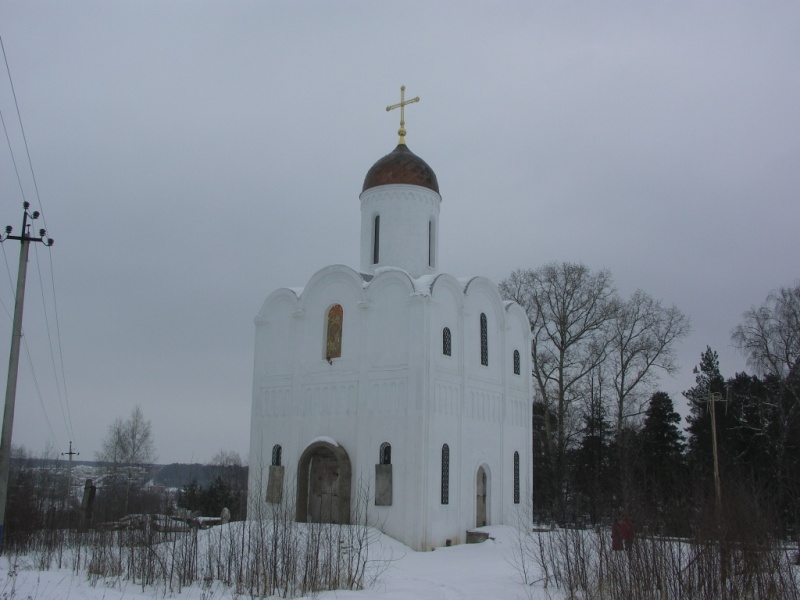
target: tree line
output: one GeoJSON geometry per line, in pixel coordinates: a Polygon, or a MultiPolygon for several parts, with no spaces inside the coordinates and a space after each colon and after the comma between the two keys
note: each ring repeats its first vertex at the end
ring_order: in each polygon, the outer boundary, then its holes
{"type": "Polygon", "coordinates": [[[753,372],[722,376],[716,351],[706,348],[694,370],[697,384],[683,393],[691,408],[685,433],[671,396],[657,389],[658,375],[676,371],[675,346],[690,330],[689,320],[676,306],[667,306],[640,290],[625,299],[615,291],[611,274],[604,270],[594,272],[582,264],[555,263],[533,270],[516,270],[500,284],[501,295],[520,304],[528,312],[532,333],[534,514],[539,520],[563,523],[604,523],[626,515],[667,533],[688,533],[706,507],[719,508],[714,475],[711,402],[714,408],[720,497],[726,511],[746,506],[770,515],[769,521],[784,532],[797,529],[800,515],[800,283],[771,293],[762,306],[749,309],[732,332],[732,342],[744,353],[753,372]]]}
{"type": "Polygon", "coordinates": [[[157,458],[151,424],[139,406],[135,406],[127,418],[118,418],[110,425],[95,458],[99,466],[90,484],[70,478],[64,462],[54,448],[46,448],[41,456],[35,458],[23,447],[13,446],[6,518],[6,545],[22,552],[36,539],[37,532],[67,529],[81,530],[116,527],[125,516],[145,514],[175,515],[183,510],[203,516],[219,517],[223,508],[228,508],[232,521],[246,518],[247,492],[247,469],[236,452],[220,450],[212,459],[211,465],[198,475],[209,475],[204,471],[211,470],[211,478],[206,484],[198,483],[197,479],[181,486],[176,493],[165,486],[155,484],[157,458]]]}

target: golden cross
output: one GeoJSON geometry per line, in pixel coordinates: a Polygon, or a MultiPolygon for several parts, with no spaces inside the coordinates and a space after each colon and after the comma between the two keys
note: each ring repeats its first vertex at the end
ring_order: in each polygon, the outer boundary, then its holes
{"type": "Polygon", "coordinates": [[[404,116],[404,106],[421,101],[418,96],[409,100],[405,100],[405,86],[401,85],[401,99],[400,103],[385,107],[387,112],[399,107],[401,111],[400,116],[400,129],[397,131],[400,137],[399,144],[405,144],[405,140],[404,138],[406,134],[404,116]]]}

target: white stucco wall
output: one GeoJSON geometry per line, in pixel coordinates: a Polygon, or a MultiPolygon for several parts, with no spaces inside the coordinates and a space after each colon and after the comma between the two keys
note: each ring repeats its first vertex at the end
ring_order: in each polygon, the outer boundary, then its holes
{"type": "Polygon", "coordinates": [[[364,191],[361,195],[361,272],[373,274],[376,269],[387,266],[402,268],[414,278],[436,272],[438,267],[438,223],[441,198],[439,194],[427,188],[411,185],[384,185],[364,191]],[[380,214],[379,261],[373,264],[374,218],[380,214]],[[429,222],[432,226],[433,265],[429,264],[429,222]]]}
{"type": "MultiPolygon", "coordinates": [[[[475,480],[478,467],[484,464],[490,476],[488,517],[491,524],[505,523],[512,511],[513,451],[520,451],[521,498],[530,497],[530,329],[520,307],[503,303],[494,284],[483,278],[460,281],[448,275],[417,279],[398,269],[379,269],[370,282],[350,268],[335,264],[318,271],[299,295],[285,288],[267,297],[256,319],[256,332],[250,462],[251,490],[264,489],[272,446],[280,443],[286,472],[284,493],[294,497],[297,462],[310,442],[325,435],[347,450],[352,465],[352,497],[364,486],[371,490],[369,512],[387,533],[418,550],[464,541],[465,530],[475,527],[475,480]],[[392,445],[393,503],[389,507],[374,506],[374,475],[382,442],[392,445]],[[342,356],[328,363],[323,354],[326,312],[335,303],[343,306],[342,356]],[[450,504],[441,505],[441,444],[450,445],[450,504]],[[489,338],[489,366],[480,365],[480,312],[487,314],[489,338]],[[452,357],[442,356],[442,327],[451,328],[452,357]],[[512,350],[520,349],[522,375],[512,375],[512,350]]],[[[251,502],[250,515],[258,514],[251,502]]]]}

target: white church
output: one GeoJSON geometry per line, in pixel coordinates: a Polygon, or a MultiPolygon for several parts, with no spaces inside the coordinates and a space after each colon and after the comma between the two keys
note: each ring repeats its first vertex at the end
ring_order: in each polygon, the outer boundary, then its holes
{"type": "Polygon", "coordinates": [[[368,170],[360,196],[361,230],[359,269],[334,264],[318,270],[303,289],[282,288],[267,296],[255,320],[256,327],[250,453],[250,516],[257,519],[272,504],[291,499],[298,521],[350,523],[359,496],[366,489],[370,522],[417,551],[466,541],[466,531],[490,524],[515,523],[516,510],[531,497],[531,434],[530,327],[525,311],[517,304],[503,301],[495,284],[481,276],[458,278],[439,270],[439,219],[442,200],[435,172],[406,146],[403,109],[407,104],[401,87],[401,103],[389,108],[401,108],[400,143],[368,170]]]}

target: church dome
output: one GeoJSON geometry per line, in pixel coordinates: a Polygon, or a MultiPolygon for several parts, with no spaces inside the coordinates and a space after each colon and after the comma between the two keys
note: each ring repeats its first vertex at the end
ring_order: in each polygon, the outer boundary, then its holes
{"type": "Polygon", "coordinates": [[[378,186],[394,184],[404,184],[415,185],[427,188],[439,194],[438,182],[435,174],[427,163],[408,149],[404,143],[400,143],[393,151],[380,159],[372,166],[365,177],[362,192],[378,186]]]}

